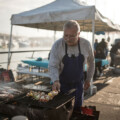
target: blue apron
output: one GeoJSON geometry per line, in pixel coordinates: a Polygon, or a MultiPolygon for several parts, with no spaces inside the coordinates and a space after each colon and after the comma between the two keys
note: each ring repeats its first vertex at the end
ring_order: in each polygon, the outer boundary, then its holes
{"type": "Polygon", "coordinates": [[[65,93],[71,89],[75,88],[76,90],[75,94],[74,92],[75,98],[74,110],[80,110],[81,105],[82,107],[83,95],[83,83],[84,85],[83,76],[84,78],[83,74],[84,76],[83,71],[83,67],[84,57],[81,53],[79,42],[79,39],[78,41],[78,45],[79,55],[77,57],[74,55],[73,55],[70,57],[68,56],[67,51],[67,44],[65,44],[65,54],[62,60],[62,61],[64,65],[63,71],[62,72],[59,77],[60,77],[60,82],[61,86],[60,91],[64,93],[65,93]]]}

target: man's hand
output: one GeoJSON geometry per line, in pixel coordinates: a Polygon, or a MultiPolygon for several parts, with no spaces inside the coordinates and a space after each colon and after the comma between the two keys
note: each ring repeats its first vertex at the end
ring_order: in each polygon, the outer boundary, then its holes
{"type": "Polygon", "coordinates": [[[58,80],[54,82],[52,86],[52,90],[59,91],[60,91],[60,84],[59,80],[58,80]]]}
{"type": "Polygon", "coordinates": [[[87,90],[90,86],[90,82],[89,81],[85,81],[84,86],[84,90],[87,90]]]}

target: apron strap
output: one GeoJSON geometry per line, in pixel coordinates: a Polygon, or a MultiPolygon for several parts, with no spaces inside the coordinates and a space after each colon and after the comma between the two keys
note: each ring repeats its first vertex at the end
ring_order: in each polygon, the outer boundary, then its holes
{"type": "Polygon", "coordinates": [[[78,43],[79,55],[81,52],[80,46],[79,42],[80,44],[80,40],[79,38],[78,43]]]}
{"type": "Polygon", "coordinates": [[[65,42],[65,53],[67,56],[67,44],[65,42]]]}

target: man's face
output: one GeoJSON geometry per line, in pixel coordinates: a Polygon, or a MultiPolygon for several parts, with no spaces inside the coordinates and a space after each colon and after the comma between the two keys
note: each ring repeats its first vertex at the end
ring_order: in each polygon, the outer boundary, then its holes
{"type": "Polygon", "coordinates": [[[78,41],[78,39],[80,32],[78,33],[76,28],[70,28],[72,29],[65,28],[64,31],[64,39],[67,44],[67,45],[72,46],[76,45],[78,41]]]}

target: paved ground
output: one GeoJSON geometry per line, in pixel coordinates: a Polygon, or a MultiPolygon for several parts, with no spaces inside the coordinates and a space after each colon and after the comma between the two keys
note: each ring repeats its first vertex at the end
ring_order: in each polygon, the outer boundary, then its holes
{"type": "Polygon", "coordinates": [[[100,113],[99,120],[120,120],[120,74],[113,74],[112,70],[108,70],[104,71],[104,76],[103,76],[98,79],[94,81],[94,85],[97,86],[97,93],[92,96],[88,95],[85,96],[84,105],[89,105],[96,106],[96,109],[101,112],[100,113]]]}

